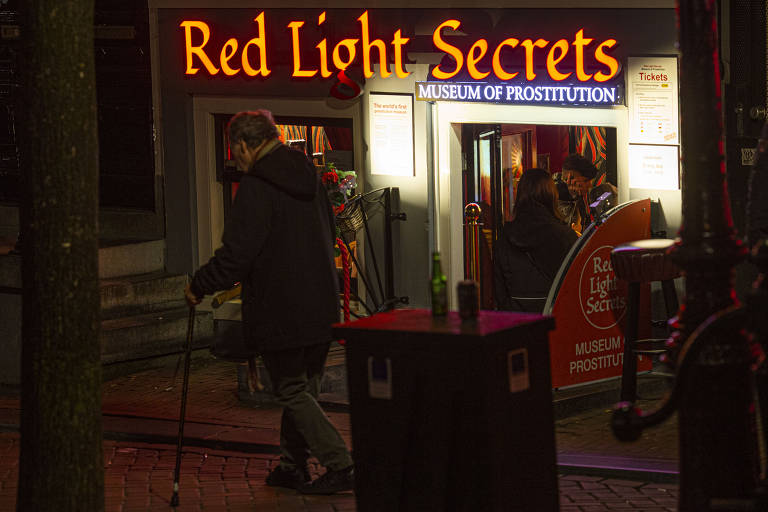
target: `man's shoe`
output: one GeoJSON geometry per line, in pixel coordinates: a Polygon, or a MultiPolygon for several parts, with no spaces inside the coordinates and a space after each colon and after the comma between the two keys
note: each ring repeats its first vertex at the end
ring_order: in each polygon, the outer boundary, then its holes
{"type": "Polygon", "coordinates": [[[301,486],[298,490],[303,494],[316,494],[327,495],[339,492],[354,490],[354,470],[352,465],[348,467],[340,470],[329,470],[324,474],[318,478],[301,486]]]}
{"type": "Polygon", "coordinates": [[[303,469],[296,468],[292,469],[286,469],[285,467],[278,465],[268,474],[265,481],[268,486],[289,488],[294,489],[298,489],[310,481],[310,477],[309,473],[305,466],[303,469]]]}

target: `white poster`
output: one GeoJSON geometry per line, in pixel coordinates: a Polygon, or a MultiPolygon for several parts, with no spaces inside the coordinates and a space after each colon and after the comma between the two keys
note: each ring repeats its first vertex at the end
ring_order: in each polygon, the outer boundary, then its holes
{"type": "Polygon", "coordinates": [[[409,94],[389,94],[371,93],[369,97],[369,120],[371,163],[371,174],[377,175],[408,176],[414,176],[413,117],[413,96],[409,94]]]}
{"type": "Polygon", "coordinates": [[[678,66],[676,57],[629,57],[626,73],[630,122],[629,142],[639,144],[663,144],[672,145],[679,144],[678,66]]]}
{"type": "Polygon", "coordinates": [[[629,188],[636,188],[666,190],[679,190],[679,161],[678,146],[652,145],[641,145],[629,144],[629,188]]]}

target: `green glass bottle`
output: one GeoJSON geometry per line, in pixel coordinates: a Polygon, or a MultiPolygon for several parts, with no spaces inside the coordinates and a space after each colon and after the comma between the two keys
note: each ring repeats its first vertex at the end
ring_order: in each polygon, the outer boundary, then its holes
{"type": "Polygon", "coordinates": [[[447,293],[446,276],[442,272],[439,252],[433,252],[433,261],[431,282],[431,292],[432,312],[433,316],[445,316],[447,313],[447,293]]]}

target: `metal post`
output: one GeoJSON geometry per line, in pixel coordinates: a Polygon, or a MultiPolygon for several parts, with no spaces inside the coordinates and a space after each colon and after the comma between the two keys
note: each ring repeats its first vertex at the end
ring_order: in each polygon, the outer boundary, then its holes
{"type": "Polygon", "coordinates": [[[467,258],[465,264],[465,277],[480,283],[479,268],[479,226],[478,221],[481,215],[481,209],[479,205],[475,203],[470,203],[465,206],[464,213],[466,221],[467,231],[467,258]]]}
{"type": "Polygon", "coordinates": [[[639,305],[640,303],[640,282],[629,282],[628,289],[628,299],[624,346],[620,397],[622,401],[627,401],[634,402],[637,397],[637,356],[635,352],[635,348],[638,337],[639,305]]]}
{"type": "MultiPolygon", "coordinates": [[[[732,286],[734,264],[743,258],[744,250],[734,236],[729,202],[725,191],[720,80],[716,10],[716,2],[709,0],[679,0],[678,7],[681,60],[682,163],[683,167],[681,240],[673,249],[673,258],[685,274],[685,303],[681,308],[678,329],[674,336],[679,344],[689,337],[709,316],[733,304],[736,298],[732,286]]],[[[739,331],[723,333],[701,350],[683,387],[679,409],[680,467],[680,512],[699,512],[711,510],[710,499],[746,498],[756,486],[754,437],[750,432],[753,426],[750,409],[753,403],[750,385],[749,347],[746,338],[739,331]]]]}
{"type": "MultiPolygon", "coordinates": [[[[384,234],[385,252],[384,259],[385,291],[383,303],[387,304],[394,300],[394,273],[393,250],[393,235],[392,224],[395,219],[392,214],[392,188],[386,188],[383,195],[384,205],[384,215],[385,219],[384,224],[385,236],[384,234]]],[[[393,307],[391,303],[386,309],[393,307]]]]}

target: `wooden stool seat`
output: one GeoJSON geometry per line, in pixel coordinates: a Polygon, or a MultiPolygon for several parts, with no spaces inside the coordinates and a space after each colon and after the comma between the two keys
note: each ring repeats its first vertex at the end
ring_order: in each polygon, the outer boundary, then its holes
{"type": "Polygon", "coordinates": [[[615,247],[611,254],[611,261],[616,277],[629,282],[640,282],[665,281],[674,279],[680,276],[680,271],[667,254],[669,248],[675,244],[674,240],[666,239],[650,239],[631,242],[615,247]]]}
{"type": "Polygon", "coordinates": [[[633,402],[637,399],[637,354],[656,355],[665,352],[664,348],[650,345],[661,345],[665,340],[638,340],[639,304],[641,284],[657,281],[661,283],[668,319],[677,314],[678,302],[673,280],[681,275],[680,270],[672,261],[667,251],[675,244],[674,240],[666,239],[649,239],[630,242],[615,247],[611,253],[611,263],[616,277],[628,282],[628,299],[626,323],[624,329],[624,353],[621,386],[621,400],[633,402]]]}

